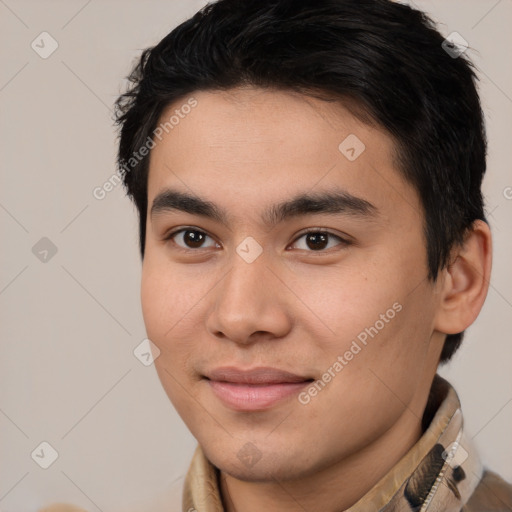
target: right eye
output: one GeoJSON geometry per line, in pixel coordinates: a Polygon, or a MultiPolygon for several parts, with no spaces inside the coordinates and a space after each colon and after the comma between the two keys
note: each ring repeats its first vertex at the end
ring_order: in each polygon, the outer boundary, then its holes
{"type": "Polygon", "coordinates": [[[182,249],[189,250],[202,249],[212,247],[221,247],[208,234],[200,230],[192,228],[183,228],[173,232],[166,236],[165,240],[171,240],[182,249]],[[204,244],[207,239],[209,239],[213,242],[208,245],[204,244]]]}

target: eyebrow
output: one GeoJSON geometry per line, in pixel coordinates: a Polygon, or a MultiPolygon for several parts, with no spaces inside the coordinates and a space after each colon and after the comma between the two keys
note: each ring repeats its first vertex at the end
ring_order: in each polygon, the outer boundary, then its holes
{"type": "MultiPolygon", "coordinates": [[[[374,218],[378,216],[378,208],[363,198],[357,197],[343,190],[330,190],[322,192],[300,194],[288,200],[272,205],[265,210],[261,217],[263,223],[269,226],[273,226],[292,218],[313,214],[341,214],[364,218],[374,218]]],[[[179,211],[212,219],[222,224],[229,225],[230,217],[227,212],[214,203],[191,194],[172,189],[165,189],[156,196],[152,204],[150,213],[151,217],[160,214],[172,211],[179,211]]]]}

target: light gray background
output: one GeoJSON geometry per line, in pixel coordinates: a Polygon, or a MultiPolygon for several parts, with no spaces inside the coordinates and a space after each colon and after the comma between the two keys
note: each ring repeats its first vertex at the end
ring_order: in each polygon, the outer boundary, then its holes
{"type": "MultiPolygon", "coordinates": [[[[120,185],[98,201],[91,192],[113,176],[116,142],[111,109],[134,59],[146,47],[154,44],[205,3],[198,0],[136,1],[68,1],[0,0],[0,25],[2,65],[0,69],[1,141],[0,235],[2,244],[0,274],[1,347],[0,356],[0,509],[4,512],[31,511],[53,501],[69,501],[92,511],[160,511],[179,510],[170,502],[179,498],[179,489],[196,443],[163,392],[153,366],[145,367],[132,352],[146,336],[139,305],[140,266],[135,212],[120,185]],[[36,464],[30,454],[45,440],[58,452],[58,459],[46,470],[36,464]],[[58,42],[58,50],[43,60],[30,45],[45,30],[58,42]],[[31,250],[42,237],[50,238],[58,252],[44,263],[31,250]]],[[[485,181],[486,206],[494,235],[494,268],[488,300],[453,363],[440,372],[454,384],[462,400],[467,425],[487,465],[512,481],[512,348],[510,332],[512,325],[512,188],[511,161],[512,110],[511,37],[512,0],[415,1],[438,21],[444,35],[457,31],[478,51],[468,50],[478,65],[489,140],[488,174],[485,181]]]]}

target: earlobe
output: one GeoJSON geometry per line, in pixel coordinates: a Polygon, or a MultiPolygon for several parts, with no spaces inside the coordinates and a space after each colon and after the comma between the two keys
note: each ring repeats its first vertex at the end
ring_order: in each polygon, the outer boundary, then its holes
{"type": "Polygon", "coordinates": [[[451,263],[442,271],[444,278],[439,305],[434,327],[437,331],[447,334],[455,334],[463,331],[472,324],[478,315],[483,305],[488,291],[492,261],[492,238],[488,223],[477,219],[467,234],[463,245],[454,249],[451,263]]]}

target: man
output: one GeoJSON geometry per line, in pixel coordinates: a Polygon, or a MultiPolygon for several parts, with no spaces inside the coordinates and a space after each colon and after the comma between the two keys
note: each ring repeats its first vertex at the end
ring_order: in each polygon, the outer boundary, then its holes
{"type": "Polygon", "coordinates": [[[486,150],[482,113],[470,62],[442,37],[422,12],[388,0],[221,0],[204,8],[143,54],[131,76],[132,86],[117,102],[121,131],[118,162],[126,186],[139,211],[142,271],[142,307],[148,335],[161,354],[154,362],[164,389],[198,443],[184,486],[182,510],[203,512],[304,511],[512,511],[512,487],[482,465],[465,432],[457,394],[435,371],[458,349],[465,329],[476,319],[487,294],[491,265],[491,234],[484,216],[481,190],[486,150]]]}

